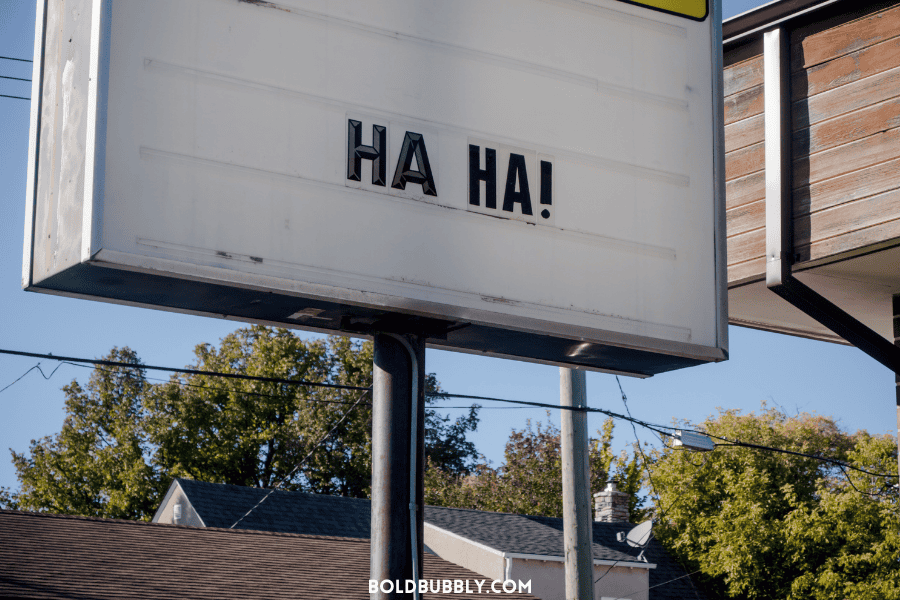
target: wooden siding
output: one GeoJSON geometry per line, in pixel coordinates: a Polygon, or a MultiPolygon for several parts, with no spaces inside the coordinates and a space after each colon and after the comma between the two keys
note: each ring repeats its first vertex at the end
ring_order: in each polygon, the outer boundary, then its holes
{"type": "MultiPolygon", "coordinates": [[[[852,21],[828,25],[816,24],[793,31],[791,39],[791,64],[794,243],[797,262],[819,260],[900,238],[900,4],[852,21]]],[[[763,56],[747,56],[746,48],[740,48],[730,62],[726,52],[725,84],[726,190],[729,285],[762,279],[765,272],[765,199],[763,91],[763,56]]]]}
{"type": "Polygon", "coordinates": [[[814,28],[796,30],[791,39],[793,115],[794,248],[798,261],[818,260],[895,238],[900,238],[900,172],[896,169],[900,154],[900,5],[821,31],[814,28]]]}
{"type": "Polygon", "coordinates": [[[764,271],[765,265],[764,197],[765,193],[763,94],[763,57],[756,55],[726,67],[724,72],[725,92],[726,197],[727,247],[729,282],[741,281],[755,276],[764,271]]]}

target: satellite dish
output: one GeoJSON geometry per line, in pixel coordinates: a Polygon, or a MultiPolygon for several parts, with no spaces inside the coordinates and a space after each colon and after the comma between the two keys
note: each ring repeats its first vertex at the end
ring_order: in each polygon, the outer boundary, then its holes
{"type": "Polygon", "coordinates": [[[622,532],[617,533],[617,540],[621,542],[627,542],[629,546],[642,549],[637,559],[642,561],[647,562],[644,556],[644,552],[648,543],[649,543],[652,531],[652,521],[647,521],[635,527],[626,534],[622,532]]]}
{"type": "Polygon", "coordinates": [[[652,531],[652,521],[647,521],[635,527],[624,537],[629,546],[637,548],[644,548],[649,542],[652,531]]]}

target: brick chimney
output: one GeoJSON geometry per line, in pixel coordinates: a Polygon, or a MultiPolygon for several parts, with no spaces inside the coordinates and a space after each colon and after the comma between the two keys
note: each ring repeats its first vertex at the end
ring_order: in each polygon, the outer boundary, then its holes
{"type": "Polygon", "coordinates": [[[610,481],[607,485],[606,489],[594,495],[595,503],[595,521],[601,522],[620,523],[625,523],[629,522],[629,512],[628,508],[629,500],[629,494],[618,491],[614,481],[610,481]]]}

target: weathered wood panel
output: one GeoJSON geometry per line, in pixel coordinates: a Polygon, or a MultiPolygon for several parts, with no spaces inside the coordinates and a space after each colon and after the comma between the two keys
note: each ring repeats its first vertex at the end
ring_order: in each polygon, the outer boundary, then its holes
{"type": "MultiPolygon", "coordinates": [[[[814,24],[792,35],[793,197],[795,251],[800,261],[821,259],[900,237],[900,4],[852,21],[814,24]]],[[[745,57],[740,61],[733,60],[726,70],[726,207],[729,283],[746,282],[765,276],[765,201],[763,89],[763,61],[758,57],[745,57]]]]}
{"type": "MultiPolygon", "coordinates": [[[[900,188],[900,158],[794,190],[793,199],[793,212],[795,217],[799,217],[827,209],[840,204],[852,202],[877,194],[900,188]]],[[[900,215],[899,209],[896,214],[900,215]]]]}
{"type": "Polygon", "coordinates": [[[800,130],[816,123],[848,113],[900,96],[900,66],[887,71],[871,76],[794,103],[792,107],[793,116],[792,121],[794,130],[800,130]]]}
{"type": "Polygon", "coordinates": [[[745,176],[763,169],[765,157],[764,143],[760,142],[751,146],[737,150],[726,155],[726,181],[745,176]]]}
{"type": "Polygon", "coordinates": [[[887,10],[873,14],[861,19],[851,21],[826,30],[807,35],[802,30],[797,32],[792,40],[792,70],[797,71],[806,69],[898,36],[900,32],[900,7],[894,7],[887,10]]]}
{"type": "Polygon", "coordinates": [[[733,236],[759,229],[765,226],[765,201],[761,198],[760,200],[739,206],[726,212],[726,218],[729,236],[733,236]]]}
{"type": "Polygon", "coordinates": [[[753,260],[757,258],[765,256],[765,228],[760,229],[756,229],[740,234],[729,237],[728,252],[728,264],[736,264],[753,260]]]}
{"type": "Polygon", "coordinates": [[[764,116],[761,114],[725,126],[725,147],[726,153],[746,147],[764,141],[764,116]]]}
{"type": "MultiPolygon", "coordinates": [[[[792,141],[792,156],[799,158],[841,146],[900,126],[900,98],[895,98],[815,125],[808,129],[795,132],[792,141]]],[[[726,137],[728,132],[726,127],[726,137]]]]}
{"type": "Polygon", "coordinates": [[[900,205],[900,190],[894,190],[889,192],[819,213],[815,219],[800,219],[795,222],[795,251],[799,261],[816,260],[842,253],[852,251],[889,240],[900,238],[900,217],[895,208],[900,205]],[[859,210],[858,205],[861,201],[868,210],[859,210]]]}
{"type": "Polygon", "coordinates": [[[900,37],[889,40],[836,59],[793,74],[791,88],[792,98],[796,100],[822,93],[830,90],[891,69],[900,64],[900,37]]]}
{"type": "Polygon", "coordinates": [[[737,93],[763,84],[763,57],[760,55],[730,66],[724,69],[724,96],[727,97],[737,93]]]}
{"type": "Polygon", "coordinates": [[[726,182],[726,209],[729,210],[745,204],[759,200],[764,199],[765,195],[765,171],[759,171],[759,172],[737,179],[726,182]]]}
{"type": "Polygon", "coordinates": [[[755,277],[759,274],[760,258],[764,269],[764,203],[765,186],[764,167],[764,129],[763,58],[761,54],[748,56],[745,47],[740,62],[733,62],[725,69],[726,175],[726,224],[728,277],[730,281],[755,277]]]}
{"type": "Polygon", "coordinates": [[[764,278],[765,274],[765,257],[746,262],[737,264],[729,264],[727,268],[729,286],[752,282],[764,278]]]}
{"type": "Polygon", "coordinates": [[[886,161],[900,154],[900,129],[892,129],[887,131],[870,136],[849,144],[821,152],[796,160],[793,166],[793,185],[796,190],[813,183],[869,167],[886,161]]]}
{"type": "Polygon", "coordinates": [[[758,86],[734,94],[725,98],[724,103],[725,124],[727,125],[762,113],[764,107],[763,86],[758,86]]]}

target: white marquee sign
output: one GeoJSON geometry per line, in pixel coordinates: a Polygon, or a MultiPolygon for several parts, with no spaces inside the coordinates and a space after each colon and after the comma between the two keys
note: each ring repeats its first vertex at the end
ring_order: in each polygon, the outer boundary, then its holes
{"type": "Polygon", "coordinates": [[[646,375],[727,357],[722,194],[720,64],[716,13],[701,0],[630,3],[601,0],[39,0],[24,285],[27,289],[302,328],[364,335],[383,329],[420,330],[437,347],[646,375]]]}

